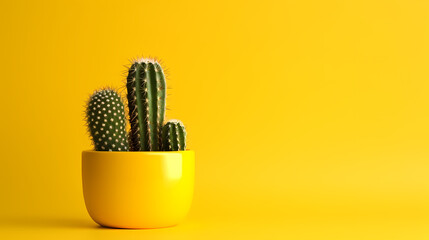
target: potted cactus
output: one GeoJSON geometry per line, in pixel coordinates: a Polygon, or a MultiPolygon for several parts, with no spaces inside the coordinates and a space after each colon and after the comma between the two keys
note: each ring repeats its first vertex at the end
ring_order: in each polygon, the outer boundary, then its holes
{"type": "Polygon", "coordinates": [[[128,118],[126,118],[126,108],[119,93],[112,89],[108,88],[95,91],[88,101],[86,111],[86,120],[89,132],[95,149],[82,152],[82,173],[85,204],[89,214],[94,221],[102,226],[120,228],[156,228],[172,226],[177,224],[184,219],[190,207],[193,193],[194,175],[194,152],[186,149],[186,131],[182,122],[178,120],[170,120],[164,124],[166,103],[166,82],[162,68],[157,61],[149,59],[141,59],[133,62],[129,69],[126,83],[128,112],[128,118]],[[131,125],[127,133],[127,119],[131,125]]]}

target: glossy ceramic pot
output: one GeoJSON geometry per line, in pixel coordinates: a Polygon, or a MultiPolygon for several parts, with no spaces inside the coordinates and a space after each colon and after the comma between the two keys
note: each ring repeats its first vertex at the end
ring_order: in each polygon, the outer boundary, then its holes
{"type": "Polygon", "coordinates": [[[158,228],[172,226],[181,222],[186,216],[190,208],[194,189],[194,176],[195,156],[193,151],[163,152],[118,152],[82,151],[82,169],[83,191],[87,211],[93,220],[101,226],[119,228],[158,228]]]}

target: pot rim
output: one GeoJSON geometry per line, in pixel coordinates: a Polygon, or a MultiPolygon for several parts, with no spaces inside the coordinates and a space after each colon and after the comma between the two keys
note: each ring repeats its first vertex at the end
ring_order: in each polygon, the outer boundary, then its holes
{"type": "Polygon", "coordinates": [[[101,154],[133,154],[150,155],[154,155],[173,154],[189,152],[194,152],[193,150],[189,149],[188,149],[184,151],[105,151],[87,150],[83,150],[82,153],[87,153],[96,154],[94,153],[101,154]]]}

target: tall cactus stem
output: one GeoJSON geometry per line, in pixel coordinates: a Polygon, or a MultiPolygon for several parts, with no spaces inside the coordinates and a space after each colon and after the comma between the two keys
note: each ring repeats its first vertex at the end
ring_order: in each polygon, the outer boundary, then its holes
{"type": "Polygon", "coordinates": [[[165,117],[166,95],[166,85],[164,73],[159,63],[154,60],[148,59],[141,59],[133,63],[128,71],[127,84],[127,95],[131,128],[130,137],[130,146],[133,151],[157,151],[161,150],[161,136],[162,126],[165,117]]]}

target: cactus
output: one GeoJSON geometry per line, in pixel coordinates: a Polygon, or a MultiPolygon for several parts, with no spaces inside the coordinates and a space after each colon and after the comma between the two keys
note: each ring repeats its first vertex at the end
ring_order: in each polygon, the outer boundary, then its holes
{"type": "Polygon", "coordinates": [[[95,151],[129,151],[129,145],[127,140],[125,115],[124,110],[124,105],[120,96],[117,92],[111,89],[105,89],[101,90],[95,91],[88,101],[86,112],[86,117],[88,129],[94,144],[95,151]]]}
{"type": "Polygon", "coordinates": [[[183,123],[178,120],[172,120],[168,122],[163,126],[165,116],[166,102],[166,83],[163,70],[157,61],[149,59],[141,59],[133,62],[129,69],[126,84],[129,113],[129,119],[131,127],[128,135],[126,132],[126,125],[124,109],[124,105],[119,94],[115,91],[110,89],[97,90],[90,98],[87,106],[86,115],[88,128],[96,151],[177,151],[186,150],[186,132],[183,123]]]}
{"type": "Polygon", "coordinates": [[[182,122],[178,120],[170,120],[163,126],[162,131],[162,150],[165,151],[182,151],[186,150],[186,133],[185,128],[182,122]]]}
{"type": "Polygon", "coordinates": [[[130,149],[136,151],[157,151],[161,150],[161,135],[162,125],[164,121],[166,101],[166,85],[164,73],[159,63],[154,60],[146,59],[141,59],[133,63],[129,69],[126,83],[129,112],[129,118],[131,127],[130,134],[130,149]]]}

